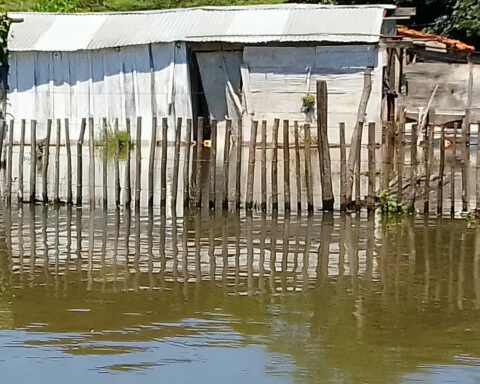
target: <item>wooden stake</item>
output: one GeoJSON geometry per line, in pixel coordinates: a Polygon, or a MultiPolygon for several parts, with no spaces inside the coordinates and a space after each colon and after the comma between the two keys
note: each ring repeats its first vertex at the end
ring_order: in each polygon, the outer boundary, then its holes
{"type": "Polygon", "coordinates": [[[151,137],[149,158],[148,177],[148,208],[150,211],[153,207],[154,197],[154,173],[155,163],[156,141],[158,125],[158,121],[156,116],[152,116],[152,126],[151,137]]]}
{"type": "Polygon", "coordinates": [[[311,140],[310,127],[309,123],[304,125],[305,139],[304,147],[305,159],[305,179],[307,195],[307,210],[309,214],[313,213],[314,209],[313,190],[312,170],[311,159],[311,140]]]}
{"type": "Polygon", "coordinates": [[[411,185],[410,212],[413,213],[415,209],[415,203],[417,191],[417,181],[418,169],[417,152],[418,132],[417,134],[418,123],[416,124],[412,124],[411,139],[411,149],[410,153],[411,159],[411,175],[410,173],[411,182],[410,180],[411,185]]]}
{"type": "Polygon", "coordinates": [[[81,206],[82,202],[83,174],[83,153],[82,155],[83,148],[83,144],[86,127],[86,119],[82,118],[79,138],[77,144],[77,185],[76,200],[77,206],[81,206]]]}
{"type": "Polygon", "coordinates": [[[187,140],[185,154],[185,158],[183,171],[184,195],[184,208],[188,208],[190,204],[190,186],[189,182],[190,166],[191,153],[192,137],[192,120],[187,118],[187,140]]]}
{"type": "Polygon", "coordinates": [[[94,120],[92,116],[89,119],[89,187],[90,209],[95,209],[95,157],[94,134],[94,120]]]}
{"type": "Polygon", "coordinates": [[[249,148],[249,153],[248,166],[247,179],[246,202],[246,210],[251,211],[253,207],[253,197],[254,177],[255,165],[256,145],[256,141],[258,125],[258,121],[252,121],[251,126],[251,134],[249,148]]]}
{"type": "Polygon", "coordinates": [[[161,175],[161,194],[160,205],[161,209],[166,208],[166,198],[167,176],[167,170],[168,148],[168,118],[164,117],[162,120],[162,142],[161,175]]]}
{"type": "Polygon", "coordinates": [[[176,123],[175,140],[175,144],[174,163],[173,170],[172,193],[172,199],[171,206],[176,213],[178,190],[179,169],[180,159],[180,148],[181,140],[182,122],[182,118],[178,117],[176,123]]]}
{"type": "Polygon", "coordinates": [[[50,140],[52,124],[52,120],[48,118],[47,125],[47,130],[45,142],[44,157],[43,165],[42,170],[42,200],[44,204],[48,204],[48,191],[47,187],[48,177],[49,155],[50,140]]]}
{"type": "Polygon", "coordinates": [[[477,124],[478,128],[477,133],[477,146],[476,165],[476,211],[480,213],[480,120],[477,124]]]}
{"type": "Polygon", "coordinates": [[[115,189],[115,204],[117,208],[120,206],[121,193],[120,178],[119,158],[120,156],[120,141],[118,136],[119,128],[119,122],[118,118],[115,118],[114,123],[114,136],[115,140],[114,159],[114,167],[115,189]]]}
{"type": "Polygon", "coordinates": [[[346,150],[345,129],[345,125],[344,121],[339,123],[340,139],[340,210],[343,212],[347,210],[347,199],[346,195],[347,191],[347,161],[346,150]]]}
{"type": "Polygon", "coordinates": [[[261,210],[266,213],[267,207],[267,160],[266,153],[267,131],[267,121],[263,119],[261,129],[261,210]]]}
{"type": "Polygon", "coordinates": [[[142,143],[141,139],[142,121],[142,117],[137,117],[136,134],[136,144],[135,142],[136,150],[135,175],[135,199],[134,201],[135,209],[138,209],[140,207],[141,195],[141,164],[142,160],[141,155],[141,149],[142,143]]]}
{"type": "Polygon", "coordinates": [[[13,118],[10,122],[9,133],[8,151],[7,164],[7,176],[6,174],[7,182],[6,205],[9,206],[11,205],[12,182],[13,156],[13,142],[14,126],[14,122],[13,118]]]}
{"type": "Polygon", "coordinates": [[[65,141],[67,157],[67,204],[69,205],[73,204],[72,187],[72,162],[71,145],[70,140],[69,123],[69,119],[65,118],[64,122],[65,134],[65,141]]]}
{"type": "Polygon", "coordinates": [[[19,176],[18,199],[18,203],[22,203],[24,200],[24,161],[25,141],[26,120],[22,119],[21,122],[21,137],[20,141],[19,160],[19,176]]]}
{"type": "MultiPolygon", "coordinates": [[[[106,210],[108,206],[108,177],[107,173],[108,169],[108,162],[107,164],[108,159],[107,140],[104,140],[104,144],[102,161],[102,203],[104,210],[106,210]]],[[[108,129],[108,125],[107,118],[102,118],[102,128],[105,136],[108,129]]]]}
{"type": "Polygon", "coordinates": [[[320,167],[320,171],[322,187],[322,209],[325,211],[333,211],[334,207],[334,198],[331,171],[331,164],[328,134],[328,100],[327,81],[317,81],[316,85],[317,97],[317,118],[318,144],[320,167]]]}
{"type": "Polygon", "coordinates": [[[236,194],[236,210],[239,210],[241,207],[241,174],[242,156],[243,134],[243,123],[241,119],[239,119],[238,124],[237,148],[236,157],[236,190],[235,188],[236,194]]]}
{"type": "Polygon", "coordinates": [[[430,150],[431,138],[433,135],[433,127],[431,127],[431,133],[428,124],[425,128],[424,158],[425,168],[425,179],[424,214],[428,215],[429,210],[429,206],[430,184],[430,174],[431,176],[430,169],[430,150]]]}
{"type": "Polygon", "coordinates": [[[126,118],[126,132],[127,136],[126,149],[126,156],[125,179],[125,194],[124,203],[126,208],[129,209],[131,204],[131,155],[130,151],[131,147],[131,122],[130,118],[126,118]]]}
{"type": "Polygon", "coordinates": [[[301,169],[300,158],[299,135],[299,130],[298,121],[295,121],[294,124],[295,146],[295,153],[296,175],[296,184],[297,206],[297,212],[300,213],[302,209],[301,188],[301,169]]]}
{"type": "Polygon", "coordinates": [[[452,146],[452,159],[450,177],[450,184],[451,190],[450,197],[451,201],[450,212],[451,216],[454,216],[455,212],[455,186],[456,156],[457,150],[456,152],[457,140],[458,123],[454,123],[453,135],[452,146]]]}
{"type": "Polygon", "coordinates": [[[462,153],[461,151],[462,158],[462,211],[465,212],[468,210],[468,175],[467,173],[469,165],[468,146],[469,145],[468,140],[468,128],[462,127],[462,153]]]}
{"type": "Polygon", "coordinates": [[[397,201],[400,202],[402,201],[403,189],[403,176],[404,150],[403,142],[404,128],[404,123],[400,123],[396,125],[398,130],[397,135],[397,201]]]}
{"type": "Polygon", "coordinates": [[[214,119],[212,119],[210,124],[211,132],[211,136],[210,159],[210,173],[209,208],[211,210],[215,210],[216,200],[216,161],[217,139],[217,121],[214,119]]]}
{"type": "Polygon", "coordinates": [[[440,154],[439,175],[439,179],[437,193],[437,214],[442,216],[443,210],[443,182],[444,178],[445,158],[445,149],[444,145],[445,139],[445,128],[442,124],[441,131],[440,154]]]}
{"type": "MultiPolygon", "coordinates": [[[[355,172],[355,209],[356,211],[360,211],[361,207],[361,141],[360,142],[356,149],[355,172]]],[[[362,126],[359,137],[362,140],[363,135],[361,131],[363,131],[363,127],[362,126]]]]}
{"type": "Polygon", "coordinates": [[[368,125],[368,189],[367,210],[372,212],[375,208],[375,190],[376,180],[375,157],[375,123],[371,121],[368,125]]]}
{"type": "Polygon", "coordinates": [[[347,205],[351,205],[355,165],[358,149],[361,144],[363,124],[364,124],[366,110],[372,87],[371,69],[365,69],[363,90],[358,110],[356,126],[352,135],[350,151],[347,164],[347,187],[346,191],[347,201],[347,205]]]}
{"type": "Polygon", "coordinates": [[[272,182],[272,211],[277,213],[278,209],[278,184],[277,175],[278,171],[277,167],[278,159],[278,133],[280,120],[275,118],[273,128],[273,144],[272,167],[272,176],[271,174],[272,182]]]}
{"type": "Polygon", "coordinates": [[[34,204],[36,200],[36,170],[37,166],[36,139],[36,130],[37,124],[36,120],[31,120],[31,152],[30,175],[30,198],[29,200],[31,204],[34,204]]]}
{"type": "Polygon", "coordinates": [[[196,163],[197,161],[195,180],[195,204],[196,208],[200,209],[202,204],[202,189],[201,176],[202,164],[203,142],[203,129],[204,121],[203,117],[198,117],[197,122],[197,131],[196,150],[197,158],[196,163]]]}
{"type": "Polygon", "coordinates": [[[284,154],[283,158],[284,164],[283,171],[284,169],[284,206],[285,212],[290,212],[291,210],[290,182],[290,158],[289,153],[290,155],[289,144],[289,121],[284,119],[283,124],[283,144],[284,154]]]}
{"type": "Polygon", "coordinates": [[[3,144],[5,136],[6,121],[4,120],[0,120],[0,167],[2,166],[3,148],[3,144]]]}
{"type": "Polygon", "coordinates": [[[54,204],[57,205],[60,203],[59,189],[60,179],[60,153],[61,131],[61,120],[57,118],[56,125],[56,136],[55,159],[55,165],[54,188],[55,191],[54,196],[54,204]]]}
{"type": "Polygon", "coordinates": [[[222,206],[224,210],[228,210],[229,201],[229,190],[228,192],[229,184],[229,170],[230,148],[231,131],[232,121],[229,119],[226,120],[225,133],[224,154],[223,163],[224,161],[223,168],[223,198],[223,202],[222,206]]]}

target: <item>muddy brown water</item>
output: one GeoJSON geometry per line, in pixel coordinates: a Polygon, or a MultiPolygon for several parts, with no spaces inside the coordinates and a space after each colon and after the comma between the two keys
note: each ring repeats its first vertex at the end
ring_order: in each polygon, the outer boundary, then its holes
{"type": "Polygon", "coordinates": [[[480,381],[480,231],[473,222],[457,219],[406,220],[386,225],[377,218],[316,214],[312,217],[243,217],[231,216],[171,218],[150,217],[146,212],[109,212],[24,206],[23,211],[0,208],[0,383],[160,383],[214,382],[247,383],[476,383],[480,381]]]}

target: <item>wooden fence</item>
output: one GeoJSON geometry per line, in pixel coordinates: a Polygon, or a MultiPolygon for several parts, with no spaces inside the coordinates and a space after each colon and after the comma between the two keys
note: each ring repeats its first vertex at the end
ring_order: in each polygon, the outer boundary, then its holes
{"type": "MultiPolygon", "coordinates": [[[[96,127],[92,118],[82,120],[76,147],[76,155],[72,155],[69,120],[47,120],[46,136],[40,140],[36,137],[37,123],[34,119],[30,123],[31,146],[28,196],[24,194],[27,181],[24,177],[25,137],[28,122],[21,120],[18,158],[18,175],[13,175],[14,121],[0,123],[0,152],[5,168],[4,202],[11,206],[14,178],[17,185],[18,203],[83,204],[84,187],[88,187],[89,206],[94,209],[97,201],[96,191],[95,152],[97,147],[105,146],[102,158],[102,195],[100,200],[105,210],[109,205],[140,208],[142,194],[147,194],[148,208],[152,210],[157,200],[162,211],[166,208],[168,188],[172,209],[177,210],[179,197],[185,208],[201,209],[203,204],[210,210],[224,209],[275,211],[305,211],[311,214],[317,207],[331,212],[334,208],[335,197],[340,198],[339,210],[377,209],[380,192],[387,191],[413,210],[420,205],[427,215],[435,205],[437,214],[444,214],[444,195],[450,200],[450,213],[455,213],[456,198],[460,193],[463,211],[469,210],[468,172],[470,168],[469,130],[456,124],[451,127],[437,127],[427,124],[389,124],[382,129],[382,145],[377,144],[375,140],[377,126],[373,123],[356,126],[360,129],[352,138],[348,158],[344,122],[339,125],[340,146],[330,146],[325,124],[318,124],[315,141],[310,125],[276,119],[272,122],[252,121],[250,127],[250,141],[244,144],[242,123],[237,121],[235,133],[230,119],[221,133],[216,120],[209,121],[211,145],[208,149],[194,142],[203,143],[205,118],[201,117],[196,121],[177,119],[175,127],[169,127],[167,118],[158,119],[153,116],[148,158],[148,176],[146,184],[141,177],[142,147],[141,142],[142,118],[138,117],[134,125],[129,118],[125,120],[126,144],[125,176],[121,186],[120,163],[119,119],[114,119],[114,204],[109,204],[108,172],[106,142],[96,143],[93,139],[98,128],[107,129],[107,120],[103,119],[102,127],[96,127]],[[66,158],[66,198],[62,200],[60,190],[60,154],[66,158]],[[88,186],[83,184],[83,152],[87,127],[89,132],[88,151],[88,186]],[[155,196],[155,159],[160,157],[160,196],[155,196]],[[332,174],[331,154],[333,150],[339,151],[339,174],[332,174]],[[48,173],[53,156],[54,191],[52,197],[47,187],[48,173]],[[254,199],[255,173],[257,163],[260,169],[259,201],[254,199]],[[37,153],[39,144],[43,149],[41,175],[37,175],[37,153]],[[246,177],[242,177],[242,168],[245,164],[242,154],[242,145],[248,146],[246,177]],[[368,140],[366,151],[362,151],[362,132],[366,127],[368,140]],[[167,132],[170,128],[175,130],[175,143],[167,143],[167,132]],[[170,171],[173,177],[167,182],[168,156],[174,157],[170,171]],[[366,197],[361,195],[361,180],[367,181],[366,197]],[[223,138],[223,154],[217,153],[217,142],[223,138]],[[267,144],[267,126],[272,130],[272,143],[267,144]],[[279,176],[279,152],[282,156],[283,177],[279,176]],[[283,207],[279,206],[279,190],[283,190],[283,207]],[[321,196],[322,203],[315,206],[314,195],[321,196]],[[313,176],[316,166],[320,177],[315,184],[313,176]],[[181,143],[181,131],[186,132],[187,143],[181,143]],[[362,153],[367,160],[362,173],[362,153]],[[76,161],[75,183],[72,165],[76,161]],[[283,143],[278,141],[280,130],[283,135],[283,143]],[[157,141],[157,133],[160,129],[162,140],[157,141]],[[340,192],[334,197],[334,184],[340,192]],[[180,173],[183,177],[181,190],[179,181],[180,173]],[[267,152],[272,161],[267,165],[267,152]],[[37,188],[41,188],[41,198],[37,194],[37,188]],[[62,130],[65,144],[61,145],[62,130]],[[269,180],[270,196],[266,189],[269,180]],[[72,198],[76,186],[76,200],[72,198]],[[234,183],[229,182],[234,173],[234,183]],[[52,157],[50,150],[56,148],[52,157]],[[208,183],[203,179],[207,173],[208,183]],[[180,161],[182,151],[183,168],[180,161]]],[[[475,192],[476,210],[480,209],[480,156],[476,154],[475,192]]]]}

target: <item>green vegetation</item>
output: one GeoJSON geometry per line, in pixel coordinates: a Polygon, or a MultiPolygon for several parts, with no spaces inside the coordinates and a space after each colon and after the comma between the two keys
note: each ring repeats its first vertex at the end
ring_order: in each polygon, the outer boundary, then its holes
{"type": "Polygon", "coordinates": [[[304,113],[309,113],[314,111],[315,101],[315,96],[313,95],[307,94],[302,97],[302,106],[301,111],[304,113]]]}
{"type": "Polygon", "coordinates": [[[397,197],[393,194],[387,191],[383,191],[379,196],[380,202],[380,208],[382,216],[387,218],[392,217],[403,216],[408,212],[408,208],[406,204],[397,200],[397,197]]]}
{"type": "MultiPolygon", "coordinates": [[[[96,144],[103,147],[106,151],[107,157],[113,157],[115,151],[116,141],[118,138],[119,146],[119,156],[122,158],[126,156],[128,137],[127,133],[124,131],[118,131],[115,135],[115,133],[111,128],[107,128],[101,132],[100,137],[96,144]]],[[[130,148],[134,147],[130,143],[130,148]]]]}

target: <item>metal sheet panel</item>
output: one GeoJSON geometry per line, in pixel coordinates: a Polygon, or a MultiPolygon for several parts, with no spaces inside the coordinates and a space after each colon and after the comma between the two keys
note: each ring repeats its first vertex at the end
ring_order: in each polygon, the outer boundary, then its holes
{"type": "Polygon", "coordinates": [[[176,41],[257,43],[274,42],[299,42],[303,41],[322,42],[349,42],[372,43],[378,42],[385,9],[393,7],[386,5],[349,6],[329,6],[313,4],[283,4],[279,5],[231,7],[209,7],[148,12],[77,14],[10,13],[10,17],[23,18],[25,22],[12,24],[8,44],[10,51],[65,51],[90,50],[123,46],[176,41]]]}

